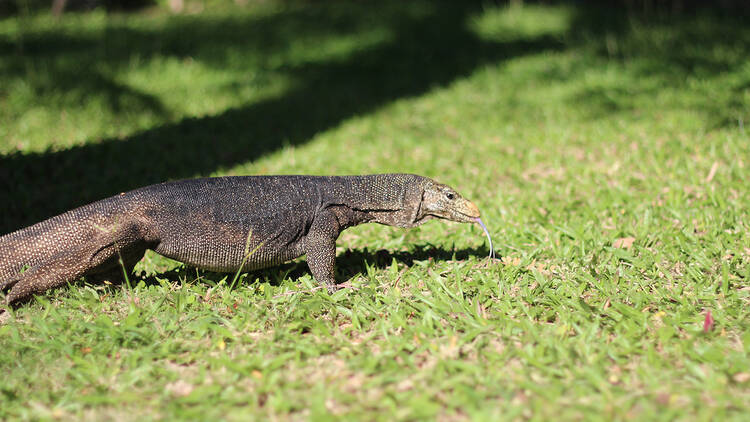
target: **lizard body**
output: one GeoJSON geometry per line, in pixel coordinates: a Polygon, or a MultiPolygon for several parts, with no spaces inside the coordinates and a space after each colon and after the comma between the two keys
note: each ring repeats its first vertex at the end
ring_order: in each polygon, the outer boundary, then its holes
{"type": "Polygon", "coordinates": [[[252,270],[275,265],[305,255],[314,278],[331,289],[334,285],[335,241],[342,230],[358,224],[372,222],[401,227],[414,227],[432,218],[439,218],[462,222],[478,222],[479,211],[475,205],[462,197],[451,188],[424,177],[410,174],[384,174],[364,176],[244,176],[192,179],[151,185],[88,204],[31,226],[0,237],[0,290],[7,290],[6,303],[15,305],[37,294],[85,276],[108,276],[130,272],[148,249],[198,268],[220,271],[252,270]]]}

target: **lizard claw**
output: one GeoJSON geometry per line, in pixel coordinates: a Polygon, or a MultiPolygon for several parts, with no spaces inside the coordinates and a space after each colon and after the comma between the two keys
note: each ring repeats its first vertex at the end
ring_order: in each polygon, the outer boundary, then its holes
{"type": "Polygon", "coordinates": [[[9,322],[11,318],[11,314],[8,309],[0,309],[0,326],[5,324],[9,322]]]}
{"type": "Polygon", "coordinates": [[[326,288],[329,294],[332,294],[339,290],[341,290],[347,288],[351,288],[353,287],[350,281],[348,281],[338,284],[333,283],[333,284],[326,283],[326,288]]]}

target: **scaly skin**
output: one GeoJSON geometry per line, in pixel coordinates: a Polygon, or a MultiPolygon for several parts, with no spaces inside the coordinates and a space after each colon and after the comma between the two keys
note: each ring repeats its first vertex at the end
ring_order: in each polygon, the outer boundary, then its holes
{"type": "Polygon", "coordinates": [[[373,222],[405,228],[417,226],[432,218],[474,223],[480,216],[477,207],[447,186],[421,176],[406,174],[385,174],[364,176],[252,176],[193,179],[152,185],[115,196],[78,208],[23,229],[0,237],[0,290],[7,291],[6,303],[16,305],[39,293],[85,276],[109,277],[122,272],[120,258],[128,273],[148,249],[198,268],[220,271],[250,270],[272,266],[305,255],[313,277],[330,289],[334,288],[335,241],[343,229],[362,223],[373,222]]]}

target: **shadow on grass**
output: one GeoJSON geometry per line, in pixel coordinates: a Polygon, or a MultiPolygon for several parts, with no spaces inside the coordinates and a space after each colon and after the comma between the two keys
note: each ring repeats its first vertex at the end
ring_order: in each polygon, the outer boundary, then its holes
{"type": "MultiPolygon", "coordinates": [[[[582,47],[595,58],[607,64],[618,64],[633,74],[635,78],[606,86],[588,87],[572,100],[572,105],[586,110],[592,118],[601,118],[613,113],[636,110],[634,96],[656,97],[663,88],[681,89],[697,92],[695,81],[707,87],[714,83],[721,86],[720,90],[702,88],[712,97],[709,101],[688,100],[678,106],[694,109],[707,117],[709,129],[737,126],[739,120],[749,118],[747,92],[750,85],[750,72],[746,72],[750,50],[750,28],[747,23],[749,9],[736,3],[713,7],[711,3],[685,2],[683,13],[655,8],[651,10],[634,10],[627,7],[578,7],[573,15],[569,45],[582,47]],[[647,83],[637,83],[633,80],[651,80],[647,83]],[[727,79],[732,72],[735,76],[727,79]]],[[[567,71],[571,73],[586,71],[586,67],[603,63],[583,61],[567,71]]]]}
{"type": "MultiPolygon", "coordinates": [[[[371,251],[366,248],[362,250],[347,250],[336,258],[336,275],[337,283],[343,283],[358,275],[366,274],[368,267],[380,270],[388,268],[392,265],[394,259],[399,263],[412,267],[416,261],[433,261],[466,260],[473,256],[481,258],[488,255],[489,249],[485,247],[453,250],[432,246],[416,245],[413,251],[394,252],[382,249],[371,251]]],[[[303,260],[290,262],[269,268],[248,272],[242,283],[238,283],[236,289],[251,284],[258,280],[278,286],[285,278],[295,280],[310,274],[307,263],[303,260]]],[[[158,278],[167,280],[173,283],[179,283],[185,280],[194,280],[199,283],[203,280],[220,280],[226,277],[229,284],[234,277],[234,273],[223,273],[203,272],[190,267],[180,267],[159,274],[158,278]]],[[[149,276],[139,278],[147,285],[160,285],[157,276],[149,276]]]]}
{"type": "MultiPolygon", "coordinates": [[[[470,74],[478,68],[522,56],[579,48],[586,54],[567,74],[548,73],[548,79],[572,77],[592,64],[591,57],[618,62],[637,62],[643,75],[653,75],[680,86],[690,75],[713,77],[742,65],[750,54],[750,33],[738,17],[712,14],[689,14],[664,18],[627,15],[621,8],[605,8],[570,2],[574,10],[569,32],[556,37],[548,35],[496,42],[482,38],[468,28],[467,20],[483,11],[484,2],[387,2],[377,5],[340,2],[324,2],[303,8],[259,17],[244,15],[234,17],[198,16],[171,20],[160,30],[109,23],[103,39],[86,32],[38,32],[19,40],[0,36],[0,57],[8,59],[0,67],[0,77],[24,77],[36,91],[55,90],[105,97],[111,109],[143,109],[168,119],[168,113],[158,99],[113,80],[102,67],[128,66],[133,57],[177,57],[198,61],[210,68],[242,67],[245,63],[232,61],[230,52],[240,49],[253,50],[267,66],[278,52],[304,37],[344,36],[373,26],[389,33],[387,40],[357,49],[346,56],[285,65],[267,71],[288,77],[292,87],[284,94],[210,116],[190,118],[152,128],[123,138],[105,139],[60,151],[0,155],[0,191],[5,199],[0,214],[0,233],[6,233],[72,208],[126,190],[161,181],[209,174],[219,169],[250,162],[287,145],[299,145],[355,116],[367,114],[396,100],[418,96],[470,74]],[[659,46],[650,46],[653,37],[641,39],[633,23],[664,32],[659,46]],[[45,67],[29,72],[27,59],[42,61],[45,67]],[[720,54],[727,45],[733,53],[720,54]]],[[[571,106],[597,111],[596,117],[629,108],[625,99],[642,88],[630,86],[608,86],[589,89],[571,100],[571,106]]],[[[731,123],[746,112],[744,96],[750,80],[736,79],[737,91],[706,108],[719,125],[731,123]]]]}
{"type": "MultiPolygon", "coordinates": [[[[392,34],[387,41],[358,50],[344,58],[284,67],[279,71],[291,77],[293,88],[281,96],[227,111],[218,115],[188,119],[154,128],[122,139],[107,139],[60,151],[27,154],[15,153],[0,157],[0,191],[13,200],[4,203],[0,223],[0,232],[8,232],[88,202],[141,186],[166,180],[208,174],[218,169],[255,160],[285,145],[298,145],[354,116],[365,114],[400,98],[416,96],[465,76],[484,64],[560,48],[562,44],[549,37],[498,43],[484,41],[466,28],[466,17],[478,10],[478,4],[458,2],[436,5],[422,2],[420,9],[405,3],[387,3],[374,13],[369,5],[334,2],[315,8],[253,19],[187,19],[171,26],[163,33],[142,32],[121,28],[107,40],[106,51],[100,59],[123,66],[136,51],[142,57],[150,54],[185,56],[217,68],[233,65],[226,60],[230,48],[251,48],[268,55],[302,37],[318,34],[343,34],[372,23],[383,26],[392,34]]],[[[162,112],[159,102],[104,80],[93,65],[90,69],[72,63],[49,70],[43,84],[84,93],[105,92],[115,105],[119,97],[131,96],[137,105],[162,112]]],[[[43,56],[66,54],[92,62],[85,51],[101,46],[99,41],[82,36],[48,33],[24,40],[24,54],[43,56]]],[[[0,51],[8,51],[13,45],[9,40],[0,40],[0,51]]],[[[24,72],[21,65],[7,67],[5,72],[24,72]]]]}
{"type": "Polygon", "coordinates": [[[463,261],[473,257],[483,258],[488,256],[489,251],[488,247],[458,249],[454,250],[428,245],[415,245],[412,251],[393,252],[388,250],[382,249],[371,251],[366,248],[362,250],[353,250],[349,249],[337,258],[337,273],[341,278],[340,283],[360,274],[367,273],[367,266],[377,269],[385,269],[391,267],[393,260],[411,267],[418,261],[449,261],[454,260],[463,261]]]}

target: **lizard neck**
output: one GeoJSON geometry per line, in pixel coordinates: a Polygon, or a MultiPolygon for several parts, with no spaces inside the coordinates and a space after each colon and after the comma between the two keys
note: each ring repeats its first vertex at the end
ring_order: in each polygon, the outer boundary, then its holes
{"type": "Polygon", "coordinates": [[[382,174],[380,175],[331,177],[327,180],[324,204],[328,207],[333,206],[343,206],[350,210],[340,217],[347,222],[346,227],[367,222],[375,222],[391,226],[402,227],[413,227],[422,223],[419,217],[419,208],[422,198],[422,185],[423,177],[409,174],[382,174]]]}

